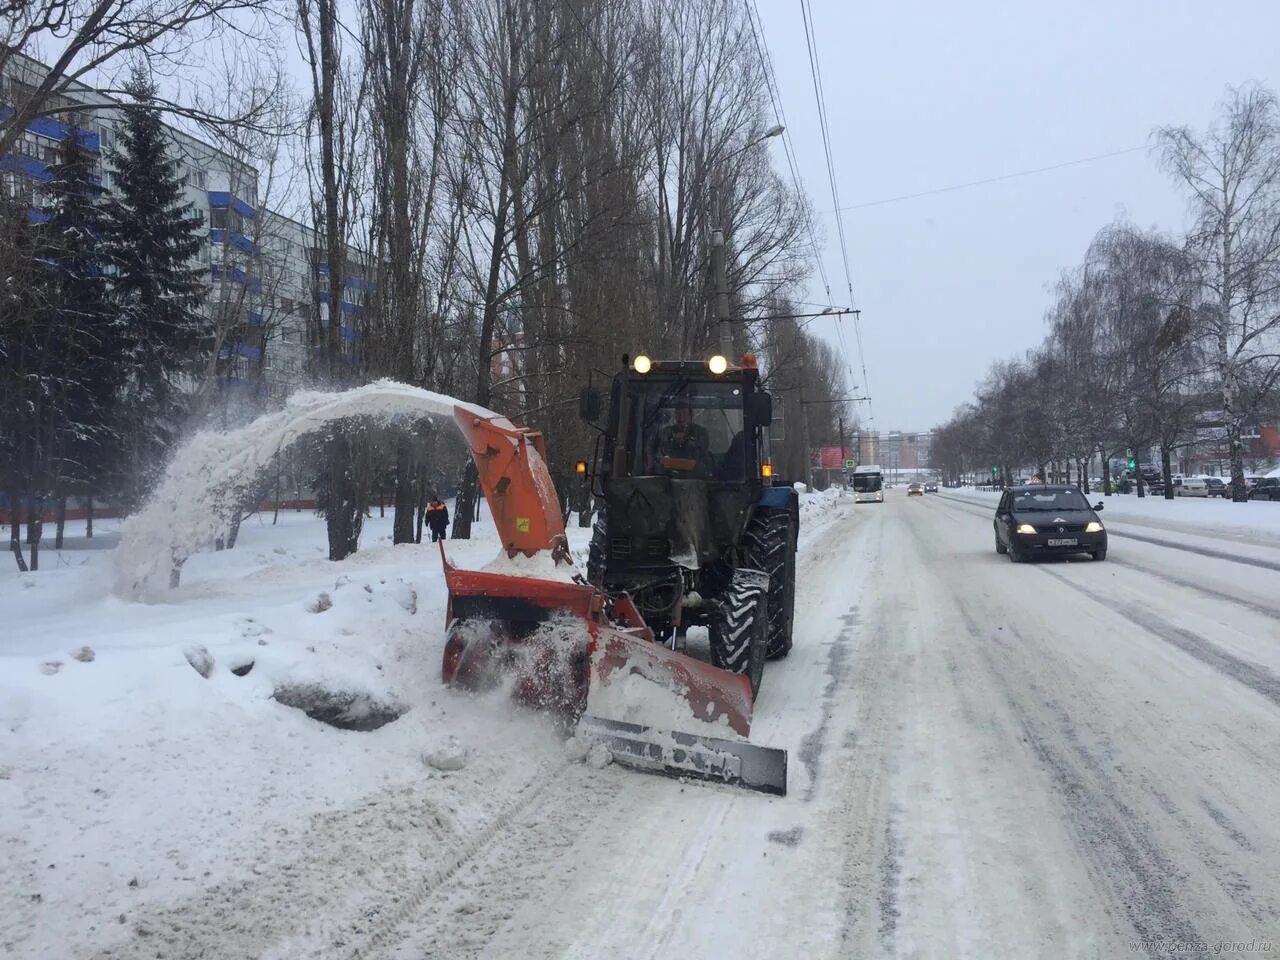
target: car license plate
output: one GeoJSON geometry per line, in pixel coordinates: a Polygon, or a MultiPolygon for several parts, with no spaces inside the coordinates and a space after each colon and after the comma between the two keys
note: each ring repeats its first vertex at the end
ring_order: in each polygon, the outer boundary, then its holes
{"type": "Polygon", "coordinates": [[[1049,547],[1078,546],[1078,538],[1059,538],[1057,539],[1049,539],[1047,542],[1049,547]]]}

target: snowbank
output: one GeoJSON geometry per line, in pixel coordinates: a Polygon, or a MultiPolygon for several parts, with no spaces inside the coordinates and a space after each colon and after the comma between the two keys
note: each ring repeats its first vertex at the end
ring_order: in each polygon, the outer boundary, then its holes
{"type": "Polygon", "coordinates": [[[302,392],[292,396],[284,408],[231,431],[207,431],[197,434],[177,451],[146,508],[123,523],[121,544],[115,555],[115,591],[126,600],[153,597],[167,587],[172,570],[180,569],[187,558],[227,530],[239,505],[249,498],[255,481],[276,454],[299,439],[356,416],[386,424],[402,418],[451,417],[456,406],[510,427],[510,422],[491,411],[453,398],[393,381],[385,380],[340,393],[302,392]]]}
{"type": "MultiPolygon", "coordinates": [[[[360,552],[340,564],[327,561],[324,521],[305,512],[245,520],[236,550],[191,556],[181,585],[163,605],[129,604],[112,595],[111,551],[63,552],[74,560],[35,574],[0,576],[7,630],[0,631],[0,840],[0,954],[35,958],[84,955],[124,941],[138,948],[147,942],[138,925],[159,906],[222,889],[230,899],[237,883],[295,854],[299,840],[323,818],[381,792],[412,788],[457,806],[462,820],[481,811],[497,784],[529,778],[562,759],[559,740],[547,719],[514,708],[498,694],[474,697],[445,690],[440,683],[446,593],[435,544],[391,546],[391,516],[367,519],[360,552]],[[329,693],[355,729],[336,729],[310,717],[280,691],[329,693]],[[361,732],[361,716],[391,708],[404,714],[373,732],[361,732]]],[[[450,556],[462,566],[479,566],[499,548],[491,521],[484,513],[471,542],[450,542],[450,556]]],[[[177,940],[217,934],[218,922],[192,915],[177,940]]],[[[342,897],[342,890],[290,889],[288,898],[342,897]]],[[[167,955],[202,956],[197,948],[175,946],[165,929],[167,955]]],[[[337,849],[314,852],[339,864],[345,855],[337,849]]],[[[210,943],[203,956],[237,955],[210,943]]],[[[253,927],[265,919],[249,913],[237,921],[253,927]]]]}

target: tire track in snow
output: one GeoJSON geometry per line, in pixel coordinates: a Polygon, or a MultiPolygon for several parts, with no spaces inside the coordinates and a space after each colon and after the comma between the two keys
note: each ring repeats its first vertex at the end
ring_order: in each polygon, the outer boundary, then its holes
{"type": "Polygon", "coordinates": [[[459,871],[499,841],[512,822],[562,779],[563,761],[526,782],[508,803],[476,828],[462,832],[434,798],[419,786],[401,787],[370,796],[345,811],[320,815],[282,861],[252,869],[252,876],[220,884],[191,899],[163,907],[135,920],[132,939],[82,955],[104,960],[165,956],[166,960],[251,960],[290,960],[298,956],[363,959],[393,937],[395,929],[459,871]]]}
{"type": "Polygon", "coordinates": [[[1223,601],[1246,608],[1252,612],[1271,619],[1280,620],[1280,609],[1236,596],[1207,586],[1201,583],[1178,576],[1168,571],[1134,561],[1128,557],[1117,558],[1113,555],[1108,558],[1107,562],[1146,574],[1176,586],[1196,592],[1211,599],[1223,601]]]}
{"type": "MultiPolygon", "coordinates": [[[[840,679],[828,684],[823,696],[849,698],[858,705],[844,735],[839,765],[831,764],[839,776],[824,785],[823,796],[831,799],[831,834],[825,838],[832,863],[839,863],[839,955],[869,956],[892,955],[897,923],[898,848],[889,815],[890,765],[900,739],[900,726],[890,712],[888,691],[900,689],[904,672],[903,661],[889,640],[902,625],[894,601],[886,597],[883,563],[884,529],[890,518],[877,510],[875,536],[864,565],[857,570],[865,582],[861,589],[873,600],[865,614],[861,609],[844,614],[846,631],[857,627],[861,634],[856,645],[850,637],[841,643],[854,653],[842,662],[840,679]]],[[[826,748],[825,722],[812,732],[820,757],[826,748]]],[[[824,720],[832,713],[828,703],[823,705],[824,720]]]]}
{"type": "Polygon", "coordinates": [[[380,920],[368,933],[364,941],[340,955],[353,960],[366,960],[391,939],[402,924],[421,909],[426,901],[439,889],[449,882],[461,869],[498,842],[503,833],[551,787],[558,782],[568,762],[561,762],[535,779],[496,815],[483,826],[460,838],[440,855],[436,866],[411,883],[408,894],[402,894],[395,909],[380,920]]]}
{"type": "MultiPolygon", "coordinates": [[[[1022,731],[1025,743],[1051,781],[1065,819],[1083,855],[1094,864],[1151,958],[1208,956],[1204,953],[1187,950],[1185,946],[1205,943],[1175,892],[1174,880],[1179,871],[1157,842],[1150,828],[1126,801],[1110,770],[1082,742],[1069,713],[1035,680],[1017,685],[1007,671],[1012,658],[998,659],[990,643],[980,642],[974,645],[1001,689],[1006,703],[1022,731]],[[1028,703],[1028,694],[1034,694],[1040,709],[1034,712],[1028,703]]],[[[968,629],[975,640],[995,639],[976,617],[970,604],[957,594],[957,605],[968,629]]],[[[1027,640],[1012,626],[1006,627],[1020,645],[1027,646],[1027,640]]]]}
{"type": "Polygon", "coordinates": [[[1244,685],[1280,707],[1280,678],[1260,665],[1231,654],[1195,632],[1179,626],[1150,611],[1133,604],[1121,603],[1107,598],[1048,568],[1036,567],[1042,572],[1058,580],[1077,592],[1081,593],[1217,671],[1244,685]]]}
{"type": "Polygon", "coordinates": [[[820,708],[822,717],[818,725],[801,739],[798,756],[808,775],[808,782],[802,799],[811,803],[816,793],[829,731],[832,704],[837,693],[847,676],[853,632],[861,623],[856,605],[838,619],[844,628],[830,643],[825,671],[827,680],[823,690],[820,708]]]}

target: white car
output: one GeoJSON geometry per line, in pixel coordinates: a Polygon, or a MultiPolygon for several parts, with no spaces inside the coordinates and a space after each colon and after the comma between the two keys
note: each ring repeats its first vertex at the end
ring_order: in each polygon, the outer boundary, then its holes
{"type": "Polygon", "coordinates": [[[1174,478],[1174,496],[1191,497],[1208,497],[1208,486],[1203,478],[1195,477],[1174,478]]]}

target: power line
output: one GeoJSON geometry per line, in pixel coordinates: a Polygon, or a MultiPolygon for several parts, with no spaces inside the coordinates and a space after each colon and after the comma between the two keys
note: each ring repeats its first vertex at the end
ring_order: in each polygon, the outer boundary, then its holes
{"type": "Polygon", "coordinates": [[[1062,162],[1055,164],[947,186],[841,207],[837,211],[847,211],[867,208],[914,199],[1015,179],[1112,158],[1149,149],[1144,145],[1062,162]]]}
{"type": "MultiPolygon", "coordinates": [[[[757,26],[763,23],[756,0],[746,0],[746,10],[758,56],[764,69],[764,79],[776,122],[784,127],[783,146],[793,186],[802,202],[805,194],[799,173],[795,150],[772,63],[772,58],[757,26]]],[[[833,305],[829,283],[817,238],[812,211],[805,205],[805,222],[815,263],[827,297],[826,307],[833,305]]]]}
{"type": "MultiPolygon", "coordinates": [[[[827,109],[811,8],[809,0],[800,1],[811,75],[818,112],[820,131],[823,143],[824,156],[836,219],[837,232],[848,295],[851,303],[855,302],[849,265],[848,252],[830,137],[827,109]]],[[[863,384],[869,387],[860,324],[860,312],[855,312],[854,328],[863,384]]],[[[849,361],[841,321],[837,320],[836,333],[845,364],[852,378],[853,374],[849,361]]],[[[873,430],[875,426],[874,410],[868,403],[868,417],[873,430]]]]}

